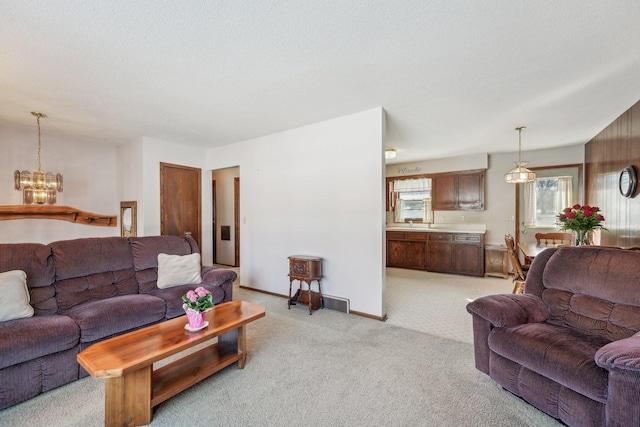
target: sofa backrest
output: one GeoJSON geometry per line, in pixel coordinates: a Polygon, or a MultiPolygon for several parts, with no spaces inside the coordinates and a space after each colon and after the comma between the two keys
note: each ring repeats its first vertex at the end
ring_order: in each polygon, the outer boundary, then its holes
{"type": "Polygon", "coordinates": [[[158,253],[164,253],[174,255],[188,255],[194,253],[200,253],[197,244],[193,238],[189,236],[147,236],[143,237],[131,237],[130,239],[133,257],[133,262],[135,270],[135,276],[139,285],[139,293],[149,293],[156,289],[158,261],[158,253]]]}
{"type": "Polygon", "coordinates": [[[539,294],[550,310],[548,322],[593,332],[612,341],[628,337],[640,330],[640,262],[640,252],[587,246],[588,247],[567,247],[544,250],[545,256],[535,259],[528,276],[525,292],[539,294]]]}
{"type": "Polygon", "coordinates": [[[30,303],[34,309],[34,315],[56,314],[58,308],[55,296],[54,278],[55,273],[51,250],[49,246],[37,243],[20,243],[16,244],[0,244],[0,272],[15,270],[20,270],[25,271],[30,295],[30,303]]]}
{"type": "Polygon", "coordinates": [[[55,281],[56,297],[60,314],[79,304],[117,296],[138,293],[138,285],[135,279],[132,255],[129,240],[124,237],[97,237],[53,242],[49,244],[55,264],[55,281]]]}

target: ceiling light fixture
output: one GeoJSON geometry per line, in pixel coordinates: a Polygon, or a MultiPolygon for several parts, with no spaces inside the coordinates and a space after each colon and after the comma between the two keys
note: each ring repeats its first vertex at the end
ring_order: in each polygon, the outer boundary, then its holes
{"type": "Polygon", "coordinates": [[[521,161],[521,131],[527,127],[522,126],[515,128],[519,134],[518,162],[514,162],[515,168],[504,175],[504,183],[512,183],[516,184],[521,183],[531,182],[535,180],[536,176],[534,172],[526,168],[528,162],[524,161],[525,162],[521,161]]]}
{"type": "Polygon", "coordinates": [[[385,148],[385,159],[391,159],[395,158],[397,153],[395,149],[391,148],[385,148]]]}
{"type": "Polygon", "coordinates": [[[57,192],[63,191],[63,178],[61,174],[49,172],[45,173],[41,171],[41,142],[40,119],[48,117],[45,114],[37,112],[30,112],[37,118],[38,134],[38,169],[33,172],[26,170],[21,171],[17,170],[14,173],[14,183],[15,189],[23,191],[23,203],[27,205],[35,203],[38,204],[47,204],[52,205],[56,204],[57,198],[57,192]]]}

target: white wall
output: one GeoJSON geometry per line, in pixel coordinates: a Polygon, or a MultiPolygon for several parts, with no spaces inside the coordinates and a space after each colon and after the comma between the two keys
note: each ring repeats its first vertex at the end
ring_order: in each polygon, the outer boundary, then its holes
{"type": "Polygon", "coordinates": [[[239,177],[240,171],[239,167],[235,167],[214,171],[211,178],[216,181],[216,227],[216,263],[233,266],[235,263],[235,225],[234,194],[234,178],[239,177]],[[221,240],[221,226],[230,226],[230,240],[221,240]]]}
{"type": "MultiPolygon", "coordinates": [[[[63,174],[64,180],[63,192],[57,194],[57,206],[69,206],[93,213],[108,215],[119,215],[119,200],[116,193],[116,149],[114,145],[95,143],[84,140],[73,140],[49,134],[46,130],[46,118],[41,122],[42,132],[41,139],[42,143],[41,158],[43,172],[58,172],[63,174]]],[[[0,169],[3,173],[0,178],[0,205],[22,205],[22,192],[14,190],[13,181],[13,173],[15,169],[32,171],[37,169],[37,128],[34,121],[34,129],[24,129],[7,126],[0,127],[0,169]]],[[[44,219],[0,220],[0,243],[12,243],[27,242],[48,243],[53,241],[85,237],[98,237],[120,235],[119,227],[107,227],[79,224],[61,220],[44,219]]]]}
{"type": "Polygon", "coordinates": [[[325,294],[349,298],[352,310],[380,317],[384,315],[383,299],[384,287],[384,110],[378,108],[367,111],[267,136],[212,149],[207,152],[207,169],[216,169],[239,166],[241,182],[240,210],[241,214],[241,285],[285,295],[288,293],[288,255],[313,255],[323,257],[323,290],[325,294]]]}
{"type": "MultiPolygon", "coordinates": [[[[518,152],[512,153],[490,154],[488,158],[488,164],[485,187],[485,211],[438,211],[434,213],[435,223],[455,223],[486,224],[485,244],[494,245],[504,244],[504,234],[515,234],[515,221],[510,219],[511,215],[515,216],[515,185],[504,183],[503,178],[504,174],[513,168],[513,162],[517,160],[518,152]]],[[[426,174],[468,169],[478,169],[486,159],[486,154],[438,160],[388,165],[387,170],[388,176],[407,175],[402,171],[416,171],[407,174],[426,174]]],[[[526,151],[522,152],[522,159],[529,162],[529,167],[538,167],[571,164],[584,164],[584,145],[575,145],[550,149],[526,151]]]]}

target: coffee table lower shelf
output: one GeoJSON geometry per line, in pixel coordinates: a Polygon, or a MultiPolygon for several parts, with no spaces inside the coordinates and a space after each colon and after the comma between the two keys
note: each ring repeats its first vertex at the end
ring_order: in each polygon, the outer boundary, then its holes
{"type": "Polygon", "coordinates": [[[154,371],[152,381],[153,387],[152,391],[151,406],[154,407],[211,375],[232,364],[238,361],[238,369],[244,369],[245,354],[237,352],[233,353],[221,354],[218,350],[216,343],[199,351],[170,364],[164,366],[154,371]]]}

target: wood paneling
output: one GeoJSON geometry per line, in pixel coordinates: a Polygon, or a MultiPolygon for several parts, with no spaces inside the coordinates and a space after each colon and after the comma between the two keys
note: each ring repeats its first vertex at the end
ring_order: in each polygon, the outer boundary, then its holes
{"type": "Polygon", "coordinates": [[[626,166],[633,165],[638,171],[640,167],[640,102],[638,102],[587,143],[585,149],[586,195],[586,204],[599,207],[605,218],[604,226],[608,229],[601,233],[601,244],[615,246],[640,246],[640,199],[637,191],[632,197],[626,198],[620,194],[618,184],[619,174],[626,166]]]}

